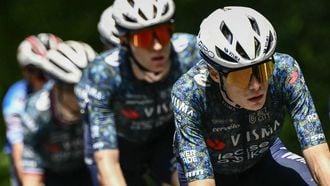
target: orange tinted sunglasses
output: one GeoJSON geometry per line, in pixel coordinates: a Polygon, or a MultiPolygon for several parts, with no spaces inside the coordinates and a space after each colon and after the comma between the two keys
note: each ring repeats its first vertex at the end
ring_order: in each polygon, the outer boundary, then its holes
{"type": "Polygon", "coordinates": [[[226,78],[227,83],[244,89],[247,88],[252,76],[256,77],[260,83],[264,83],[268,81],[273,73],[274,67],[274,63],[273,58],[269,58],[271,59],[266,60],[260,64],[245,68],[238,70],[232,71],[225,74],[224,74],[226,78]]]}
{"type": "Polygon", "coordinates": [[[132,45],[136,47],[149,49],[149,48],[153,47],[154,43],[154,39],[158,39],[157,40],[161,45],[165,45],[169,43],[173,32],[174,28],[173,24],[167,23],[169,24],[163,24],[139,31],[133,32],[129,34],[129,40],[132,45]]]}

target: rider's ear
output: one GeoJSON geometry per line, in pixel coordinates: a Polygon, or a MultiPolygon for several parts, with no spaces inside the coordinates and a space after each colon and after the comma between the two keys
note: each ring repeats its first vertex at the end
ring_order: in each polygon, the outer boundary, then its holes
{"type": "Polygon", "coordinates": [[[212,67],[208,65],[208,67],[207,65],[210,76],[212,79],[214,81],[218,83],[220,83],[220,77],[219,72],[212,67]]]}

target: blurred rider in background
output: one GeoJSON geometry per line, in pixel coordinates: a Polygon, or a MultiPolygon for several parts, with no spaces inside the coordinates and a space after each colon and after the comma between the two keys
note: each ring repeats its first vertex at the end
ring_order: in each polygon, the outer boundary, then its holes
{"type": "Polygon", "coordinates": [[[10,87],[4,97],[2,105],[2,109],[6,127],[6,135],[7,143],[5,147],[6,152],[10,155],[10,167],[11,185],[14,186],[21,185],[22,175],[22,166],[21,159],[23,147],[23,134],[22,121],[18,114],[24,111],[27,98],[33,93],[41,89],[47,80],[40,66],[42,65],[43,59],[45,57],[48,50],[56,47],[61,41],[61,39],[53,34],[49,33],[38,33],[40,34],[27,36],[20,44],[17,51],[17,59],[22,71],[23,79],[16,82],[10,87]]]}
{"type": "Polygon", "coordinates": [[[164,184],[178,184],[174,163],[174,157],[172,149],[172,141],[174,129],[173,113],[170,104],[170,93],[173,84],[177,79],[200,59],[195,36],[188,34],[174,34],[174,16],[175,8],[173,0],[116,0],[112,7],[115,24],[119,31],[120,46],[101,54],[85,70],[83,76],[76,89],[77,96],[85,95],[89,98],[82,104],[88,118],[91,134],[92,151],[99,170],[101,181],[104,185],[145,185],[144,175],[148,174],[159,185],[164,184]]]}
{"type": "Polygon", "coordinates": [[[45,85],[43,89],[34,94],[28,99],[25,114],[22,116],[24,121],[24,140],[23,165],[23,182],[24,186],[37,186],[43,184],[47,186],[71,186],[75,185],[84,186],[92,185],[89,172],[84,162],[83,145],[83,126],[78,103],[74,93],[74,86],[80,79],[82,71],[95,56],[96,54],[88,44],[75,41],[67,41],[60,44],[54,49],[47,52],[46,58],[43,58],[43,63],[42,68],[51,81],[45,85]]]}
{"type": "MultiPolygon", "coordinates": [[[[104,45],[104,50],[109,50],[116,47],[120,44],[119,34],[119,30],[115,26],[115,22],[112,16],[112,12],[113,10],[111,5],[103,11],[97,26],[100,36],[101,41],[104,45]]],[[[93,185],[98,186],[100,181],[98,177],[98,171],[97,166],[94,159],[94,155],[92,146],[92,142],[90,134],[90,129],[88,117],[84,109],[81,109],[82,113],[84,125],[84,145],[85,161],[90,171],[92,177],[93,185]]],[[[79,101],[81,108],[84,108],[88,101],[87,93],[83,94],[76,94],[79,101]]]]}

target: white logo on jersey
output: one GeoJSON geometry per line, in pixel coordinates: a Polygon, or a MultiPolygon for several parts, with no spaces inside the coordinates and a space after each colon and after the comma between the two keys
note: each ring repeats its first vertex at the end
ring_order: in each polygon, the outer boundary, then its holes
{"type": "Polygon", "coordinates": [[[182,157],[184,163],[194,163],[198,161],[197,159],[196,152],[195,150],[189,150],[185,151],[181,153],[180,152],[180,156],[182,157]]]}
{"type": "Polygon", "coordinates": [[[106,57],[104,61],[108,64],[112,66],[117,67],[119,66],[119,61],[118,63],[119,59],[119,50],[117,50],[111,53],[111,54],[106,57]]]}
{"type": "MultiPolygon", "coordinates": [[[[250,141],[262,139],[271,135],[276,131],[279,129],[280,124],[279,122],[275,120],[274,124],[271,128],[271,126],[266,126],[262,128],[250,130],[251,131],[246,131],[245,136],[247,142],[251,142],[250,141]]],[[[241,134],[235,134],[237,135],[232,135],[231,138],[233,145],[233,146],[237,146],[239,143],[241,136],[241,134]]]]}
{"type": "Polygon", "coordinates": [[[204,173],[204,170],[200,169],[201,170],[196,170],[189,172],[188,172],[185,174],[187,178],[188,176],[188,178],[191,177],[200,175],[204,173]]]}
{"type": "Polygon", "coordinates": [[[36,102],[36,109],[40,111],[45,111],[50,108],[49,92],[48,94],[48,92],[44,92],[42,93],[41,93],[39,98],[36,102]]]}
{"type": "Polygon", "coordinates": [[[200,74],[195,75],[194,78],[195,82],[199,85],[203,87],[207,87],[210,86],[207,81],[207,76],[205,75],[207,70],[208,69],[202,69],[201,71],[200,69],[200,74]]]}
{"type": "Polygon", "coordinates": [[[183,102],[181,101],[177,98],[173,96],[173,104],[176,108],[178,110],[186,114],[186,115],[193,116],[193,110],[189,109],[188,105],[187,105],[183,102]]]}
{"type": "Polygon", "coordinates": [[[144,112],[147,117],[151,117],[153,114],[154,113],[155,113],[156,111],[157,115],[165,114],[163,113],[168,113],[169,111],[169,107],[167,103],[161,103],[163,104],[158,104],[155,106],[147,108],[144,109],[144,112]]]}

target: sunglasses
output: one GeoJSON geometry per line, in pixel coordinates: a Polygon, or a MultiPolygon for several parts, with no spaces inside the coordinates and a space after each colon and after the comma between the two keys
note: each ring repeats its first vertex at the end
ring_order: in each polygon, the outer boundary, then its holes
{"type": "Polygon", "coordinates": [[[247,88],[252,77],[253,76],[262,84],[268,81],[270,78],[273,72],[274,68],[274,62],[273,58],[269,58],[260,64],[245,68],[239,70],[231,71],[227,73],[223,74],[226,78],[226,82],[231,85],[241,88],[245,89],[247,88]]]}
{"type": "Polygon", "coordinates": [[[139,31],[133,32],[129,34],[129,40],[131,44],[135,47],[144,48],[148,49],[153,47],[154,43],[154,39],[158,39],[157,40],[161,45],[165,45],[169,43],[173,32],[174,28],[173,24],[167,23],[169,24],[163,24],[139,31]]]}

